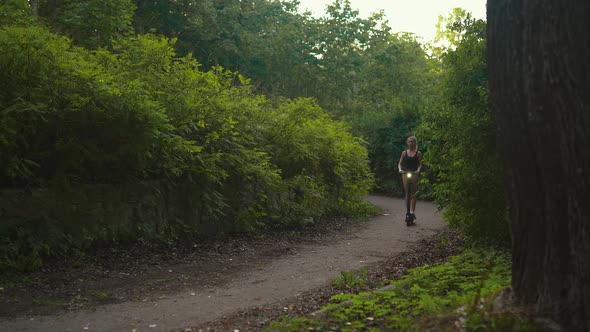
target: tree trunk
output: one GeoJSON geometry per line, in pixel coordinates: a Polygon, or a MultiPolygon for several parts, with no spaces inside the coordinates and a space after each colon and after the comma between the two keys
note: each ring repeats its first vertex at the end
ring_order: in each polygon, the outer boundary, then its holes
{"type": "Polygon", "coordinates": [[[506,183],[513,244],[513,286],[517,301],[523,305],[533,305],[538,313],[552,316],[569,330],[590,330],[590,18],[590,0],[488,0],[488,55],[490,96],[497,119],[497,132],[498,148],[506,169],[506,183]]]}

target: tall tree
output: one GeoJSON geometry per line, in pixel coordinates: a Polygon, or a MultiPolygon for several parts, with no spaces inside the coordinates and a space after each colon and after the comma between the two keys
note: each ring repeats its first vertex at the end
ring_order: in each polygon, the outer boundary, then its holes
{"type": "Polygon", "coordinates": [[[297,2],[293,0],[277,1],[229,0],[137,0],[134,21],[135,30],[140,33],[151,31],[176,39],[176,51],[182,55],[191,53],[206,70],[218,65],[233,71],[237,71],[251,78],[260,91],[271,94],[279,94],[285,96],[293,96],[309,95],[308,91],[318,90],[312,82],[313,63],[318,60],[311,53],[311,43],[307,37],[309,31],[314,29],[313,21],[307,16],[297,13],[297,2]]]}
{"type": "Polygon", "coordinates": [[[242,35],[243,44],[242,51],[243,56],[241,69],[243,73],[252,78],[259,91],[272,95],[280,95],[288,97],[309,96],[318,90],[317,77],[316,72],[318,59],[312,54],[314,46],[310,36],[316,28],[315,22],[307,15],[301,15],[296,12],[297,4],[293,2],[283,1],[257,1],[253,5],[246,18],[242,35]]]}
{"type": "Polygon", "coordinates": [[[74,41],[88,48],[95,48],[109,45],[112,39],[118,34],[122,32],[130,31],[134,11],[135,7],[130,0],[79,0],[69,2],[60,18],[61,20],[61,28],[71,36],[74,41]]]}
{"type": "Polygon", "coordinates": [[[33,23],[34,19],[32,14],[31,5],[25,0],[3,0],[0,4],[0,26],[5,25],[28,25],[33,23]]]}
{"type": "MultiPolygon", "coordinates": [[[[110,45],[113,39],[121,33],[131,31],[131,25],[135,7],[130,0],[28,0],[29,11],[37,16],[43,22],[50,26],[54,32],[68,35],[79,45],[92,49],[110,45]]],[[[26,4],[27,1],[18,1],[26,4]]]]}
{"type": "Polygon", "coordinates": [[[489,0],[488,5],[488,52],[490,96],[497,119],[497,136],[499,152],[504,160],[513,242],[513,286],[517,301],[522,304],[532,304],[539,313],[551,315],[569,330],[590,330],[590,193],[590,95],[587,90],[590,85],[590,40],[588,36],[590,29],[590,2],[583,0],[572,1],[542,0],[534,1],[512,0],[489,0]]]}
{"type": "Polygon", "coordinates": [[[349,0],[335,0],[332,4],[327,6],[326,17],[318,19],[318,33],[315,37],[316,55],[320,60],[318,64],[321,89],[316,97],[320,105],[326,109],[341,116],[351,112],[355,95],[354,89],[358,84],[359,72],[364,60],[363,55],[366,50],[376,44],[384,42],[389,35],[390,28],[386,25],[383,12],[373,14],[366,19],[359,17],[359,11],[352,8],[349,0]]]}
{"type": "Polygon", "coordinates": [[[442,56],[446,51],[455,49],[459,45],[470,25],[473,25],[477,20],[473,18],[471,13],[460,7],[455,7],[446,17],[439,15],[436,27],[436,33],[434,41],[434,45],[431,45],[432,54],[438,57],[442,56]]]}

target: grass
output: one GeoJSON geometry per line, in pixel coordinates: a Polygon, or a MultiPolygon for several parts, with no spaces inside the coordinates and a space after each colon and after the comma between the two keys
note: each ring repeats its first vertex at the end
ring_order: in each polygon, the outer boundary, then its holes
{"type": "Polygon", "coordinates": [[[340,274],[342,274],[331,283],[336,288],[340,289],[359,290],[363,288],[367,285],[368,279],[368,272],[365,267],[360,273],[356,273],[354,270],[346,271],[341,271],[340,274]]]}
{"type": "Polygon", "coordinates": [[[107,291],[101,290],[97,290],[93,292],[93,294],[96,298],[100,300],[104,300],[108,299],[111,295],[111,293],[107,291]]]}
{"type": "MultiPolygon", "coordinates": [[[[333,296],[330,303],[326,305],[327,313],[321,318],[306,318],[284,319],[267,327],[265,331],[450,331],[538,331],[543,329],[533,323],[531,319],[519,313],[496,313],[492,311],[492,302],[499,291],[510,286],[511,278],[511,258],[508,252],[489,248],[466,249],[461,255],[453,257],[447,264],[429,265],[409,270],[407,274],[400,279],[391,282],[392,288],[383,291],[363,292],[356,294],[341,294],[333,296]]],[[[362,277],[355,276],[352,272],[344,272],[334,283],[353,286],[362,281],[362,277]]]]}

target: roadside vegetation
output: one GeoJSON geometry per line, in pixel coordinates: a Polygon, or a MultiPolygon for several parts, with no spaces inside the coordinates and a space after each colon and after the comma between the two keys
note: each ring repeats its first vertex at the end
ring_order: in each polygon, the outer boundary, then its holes
{"type": "MultiPolygon", "coordinates": [[[[424,266],[412,269],[398,280],[392,281],[386,289],[354,294],[341,294],[333,296],[318,317],[312,315],[304,318],[284,319],[267,327],[265,331],[454,331],[542,331],[541,326],[525,314],[500,308],[493,303],[500,291],[504,291],[510,284],[511,256],[506,250],[490,248],[468,248],[460,255],[452,257],[448,263],[424,266]]],[[[351,286],[362,281],[362,275],[354,282],[347,272],[342,274],[351,286]]],[[[342,277],[334,282],[341,283],[342,277]]]]}

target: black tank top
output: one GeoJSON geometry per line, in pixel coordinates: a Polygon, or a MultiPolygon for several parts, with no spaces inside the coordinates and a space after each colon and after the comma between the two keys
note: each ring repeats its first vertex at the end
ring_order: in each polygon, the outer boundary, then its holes
{"type": "Polygon", "coordinates": [[[402,169],[405,171],[409,171],[413,172],[417,170],[419,163],[418,151],[416,151],[415,155],[412,157],[409,156],[408,151],[406,151],[406,155],[403,161],[402,165],[402,169]]]}

